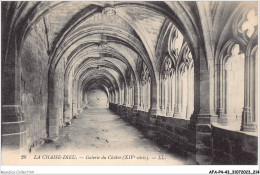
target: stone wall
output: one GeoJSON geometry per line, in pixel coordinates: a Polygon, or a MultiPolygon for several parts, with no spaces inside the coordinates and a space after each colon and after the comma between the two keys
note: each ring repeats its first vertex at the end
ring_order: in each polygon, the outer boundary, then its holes
{"type": "Polygon", "coordinates": [[[177,153],[187,158],[191,164],[220,164],[224,165],[243,164],[257,164],[257,136],[249,135],[243,132],[226,130],[212,126],[209,126],[207,131],[204,131],[200,126],[193,123],[186,119],[180,118],[161,116],[153,116],[144,111],[136,111],[129,107],[110,103],[108,108],[120,115],[121,118],[133,125],[143,132],[145,136],[156,142],[158,144],[172,152],[177,153]],[[202,160],[207,160],[207,162],[203,162],[202,160]]]}
{"type": "Polygon", "coordinates": [[[21,103],[22,111],[24,115],[25,119],[27,140],[27,147],[31,147],[35,146],[39,142],[46,138],[51,127],[53,127],[57,135],[58,133],[59,127],[62,127],[63,117],[64,85],[64,60],[61,60],[57,66],[56,70],[53,74],[54,84],[53,104],[51,105],[52,113],[55,118],[48,119],[48,100],[49,96],[48,87],[48,78],[49,64],[48,66],[49,57],[47,53],[47,43],[44,24],[41,19],[33,29],[28,36],[24,43],[21,54],[21,103]]]}
{"type": "Polygon", "coordinates": [[[257,136],[251,135],[247,133],[239,131],[232,131],[214,126],[212,126],[213,148],[212,147],[213,164],[230,164],[243,165],[247,164],[252,165],[257,165],[258,145],[258,140],[257,136]]]}
{"type": "MultiPolygon", "coordinates": [[[[56,111],[56,121],[57,119],[56,125],[57,131],[61,126],[62,128],[63,120],[63,116],[64,98],[64,64],[64,60],[61,60],[58,64],[55,71],[54,76],[54,98],[53,102],[54,102],[53,106],[55,107],[56,111]]],[[[58,135],[58,130],[57,133],[58,135]]]]}
{"type": "Polygon", "coordinates": [[[189,128],[189,124],[190,124],[189,120],[178,118],[168,117],[162,116],[158,116],[157,119],[157,131],[158,129],[157,138],[157,142],[164,147],[167,148],[172,151],[188,157],[192,157],[193,156],[191,155],[195,153],[194,147],[195,149],[195,146],[192,141],[192,139],[194,135],[194,131],[189,128]]]}
{"type": "Polygon", "coordinates": [[[185,156],[189,156],[194,153],[194,145],[190,143],[194,135],[192,130],[189,127],[189,120],[175,118],[162,116],[153,116],[148,113],[150,112],[142,111],[136,111],[130,107],[109,103],[109,108],[113,111],[119,114],[122,119],[130,123],[136,127],[144,133],[144,135],[151,139],[163,147],[165,147],[171,151],[178,153],[185,156]]]}
{"type": "Polygon", "coordinates": [[[86,94],[87,97],[85,101],[87,102],[87,106],[91,108],[105,108],[109,107],[106,105],[108,105],[108,101],[106,93],[102,90],[98,89],[92,89],[94,90],[87,91],[86,94]]]}
{"type": "Polygon", "coordinates": [[[27,135],[27,145],[32,145],[34,142],[47,136],[46,131],[47,104],[48,90],[48,61],[49,57],[47,53],[47,50],[44,31],[44,25],[41,20],[34,28],[30,33],[25,42],[21,51],[20,59],[21,59],[21,96],[21,101],[22,111],[24,115],[25,119],[27,135]]]}

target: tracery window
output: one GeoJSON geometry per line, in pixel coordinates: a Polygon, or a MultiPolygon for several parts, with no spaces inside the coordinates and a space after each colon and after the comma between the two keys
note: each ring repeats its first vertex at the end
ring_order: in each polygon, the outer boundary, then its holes
{"type": "Polygon", "coordinates": [[[225,110],[227,117],[230,122],[237,122],[237,126],[240,126],[242,114],[242,110],[244,105],[244,58],[245,58],[244,54],[238,53],[240,52],[240,48],[238,44],[235,44],[232,49],[231,52],[232,55],[226,60],[225,65],[225,86],[226,106],[225,110]]]}
{"type": "Polygon", "coordinates": [[[148,112],[150,108],[151,92],[151,80],[149,71],[145,63],[143,61],[141,76],[141,102],[140,104],[142,109],[146,111],[147,112],[148,112]]]}

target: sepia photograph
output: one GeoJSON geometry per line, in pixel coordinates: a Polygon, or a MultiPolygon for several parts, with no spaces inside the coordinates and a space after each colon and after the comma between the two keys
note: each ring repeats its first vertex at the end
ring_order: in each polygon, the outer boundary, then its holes
{"type": "MultiPolygon", "coordinates": [[[[63,166],[68,165],[87,166],[113,166],[117,165],[130,166],[180,166],[185,170],[187,165],[258,165],[258,17],[258,1],[1,1],[1,165],[63,166]]],[[[238,169],[226,170],[221,166],[205,173],[213,174],[223,170],[227,174],[239,174],[238,169]]],[[[244,169],[246,174],[259,174],[259,168],[254,170],[244,169]]]]}

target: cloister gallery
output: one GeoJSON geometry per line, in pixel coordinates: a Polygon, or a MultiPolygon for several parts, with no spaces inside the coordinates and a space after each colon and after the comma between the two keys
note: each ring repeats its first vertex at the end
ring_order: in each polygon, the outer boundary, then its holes
{"type": "Polygon", "coordinates": [[[97,2],[83,1],[79,2],[57,1],[7,2],[1,2],[2,48],[1,70],[2,78],[1,95],[2,111],[1,115],[2,141],[2,151],[16,153],[23,151],[30,151],[33,147],[40,146],[48,140],[58,140],[60,130],[65,127],[70,127],[72,121],[82,118],[92,109],[100,110],[107,108],[124,121],[141,132],[148,139],[171,152],[176,152],[192,160],[193,164],[257,164],[258,141],[257,126],[257,91],[258,39],[258,2],[218,2],[138,1],[97,2]]]}

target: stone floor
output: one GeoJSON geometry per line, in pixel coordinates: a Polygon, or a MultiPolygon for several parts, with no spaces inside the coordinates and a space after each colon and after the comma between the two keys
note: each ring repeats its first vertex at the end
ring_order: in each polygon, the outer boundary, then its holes
{"type": "MultiPolygon", "coordinates": [[[[138,130],[121,119],[119,116],[107,109],[89,109],[84,111],[82,115],[77,118],[72,120],[72,124],[70,126],[61,128],[59,136],[57,140],[50,143],[46,143],[39,148],[34,150],[31,154],[33,154],[39,157],[43,158],[43,155],[72,155],[69,160],[59,159],[58,162],[52,159],[53,157],[48,158],[48,164],[51,162],[57,164],[100,165],[178,165],[189,164],[187,160],[177,155],[175,155],[160,147],[148,139],[138,130]]],[[[40,161],[36,159],[35,161],[40,161]]]]}

